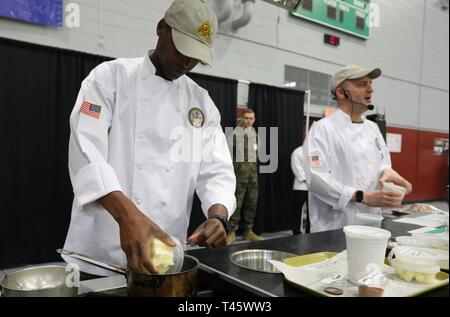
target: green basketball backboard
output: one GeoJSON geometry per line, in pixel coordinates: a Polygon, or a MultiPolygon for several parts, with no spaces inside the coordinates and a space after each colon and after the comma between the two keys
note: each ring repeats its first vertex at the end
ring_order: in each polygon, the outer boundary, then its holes
{"type": "Polygon", "coordinates": [[[356,36],[367,39],[370,37],[370,12],[371,14],[370,0],[303,0],[301,7],[295,11],[290,11],[293,16],[309,20],[356,36]]]}

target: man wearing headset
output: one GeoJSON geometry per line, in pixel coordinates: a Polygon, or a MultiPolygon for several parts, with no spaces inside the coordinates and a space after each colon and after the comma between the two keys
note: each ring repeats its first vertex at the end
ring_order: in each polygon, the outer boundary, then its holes
{"type": "Polygon", "coordinates": [[[381,215],[383,207],[391,208],[401,206],[403,196],[395,192],[383,190],[382,186],[383,182],[391,182],[405,188],[408,195],[412,190],[412,185],[392,169],[389,151],[376,124],[364,118],[364,113],[375,108],[371,105],[373,95],[372,80],[381,76],[381,69],[369,69],[356,65],[350,65],[343,68],[331,77],[331,85],[332,93],[337,101],[339,108],[334,114],[319,121],[312,128],[304,144],[305,150],[304,161],[306,179],[309,190],[309,209],[311,225],[311,232],[318,232],[339,229],[355,223],[356,212],[363,212],[381,215]]]}

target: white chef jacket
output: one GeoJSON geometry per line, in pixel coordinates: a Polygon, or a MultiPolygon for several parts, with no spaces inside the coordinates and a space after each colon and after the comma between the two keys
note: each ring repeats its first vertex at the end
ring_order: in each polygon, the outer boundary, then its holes
{"type": "MultiPolygon", "coordinates": [[[[126,257],[120,246],[119,226],[112,216],[95,201],[113,191],[121,191],[136,204],[139,209],[166,232],[185,242],[186,238],[194,192],[196,191],[202,203],[202,209],[206,216],[209,209],[214,204],[223,204],[231,217],[235,207],[235,188],[236,184],[231,157],[227,145],[225,136],[220,126],[220,114],[206,91],[186,76],[170,82],[155,74],[155,69],[148,55],[143,58],[119,59],[104,63],[95,68],[83,82],[70,119],[71,132],[69,148],[69,170],[74,192],[74,198],[71,221],[64,248],[68,250],[82,253],[126,268],[126,257]],[[186,160],[174,154],[181,146],[191,150],[186,160]],[[191,120],[200,116],[191,116],[192,108],[202,110],[204,122],[191,120]],[[85,103],[95,105],[92,112],[81,111],[85,103]],[[99,110],[101,106],[99,119],[95,117],[99,110]]],[[[83,272],[100,275],[112,275],[108,271],[65,257],[66,261],[78,263],[83,272]]]]}
{"type": "Polygon", "coordinates": [[[295,177],[294,179],[294,183],[293,188],[295,190],[303,191],[307,191],[306,178],[303,166],[302,167],[303,161],[303,157],[304,157],[303,153],[304,151],[302,145],[295,150],[294,151],[291,156],[291,167],[295,177]]]}
{"type": "Polygon", "coordinates": [[[382,214],[382,208],[372,208],[360,203],[351,202],[352,195],[358,190],[369,191],[376,189],[383,170],[391,166],[390,154],[377,125],[369,120],[365,120],[360,124],[352,123],[350,116],[340,109],[332,115],[314,124],[305,142],[305,154],[304,163],[307,183],[309,191],[309,209],[311,225],[311,232],[318,232],[339,229],[347,225],[355,224],[356,211],[377,214],[382,214]]]}

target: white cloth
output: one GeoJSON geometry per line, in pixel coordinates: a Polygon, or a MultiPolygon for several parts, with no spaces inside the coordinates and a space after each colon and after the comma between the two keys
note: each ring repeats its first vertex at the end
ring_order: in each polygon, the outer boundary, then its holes
{"type": "Polygon", "coordinates": [[[301,146],[294,150],[294,151],[291,156],[291,167],[295,177],[294,180],[293,189],[296,190],[307,191],[306,177],[305,174],[304,169],[302,165],[304,160],[303,159],[304,155],[303,154],[304,150],[302,146],[301,146]]]}
{"type": "Polygon", "coordinates": [[[314,124],[304,144],[305,152],[304,164],[309,194],[309,209],[311,225],[311,232],[317,232],[338,229],[355,223],[356,211],[377,214],[382,214],[382,208],[372,208],[362,204],[351,202],[352,195],[358,190],[369,191],[376,189],[383,170],[391,166],[390,154],[377,125],[369,120],[365,120],[360,124],[352,123],[350,116],[340,110],[314,124]]]}
{"type": "MultiPolygon", "coordinates": [[[[166,232],[185,242],[186,238],[194,192],[196,191],[202,203],[202,209],[206,216],[209,209],[214,204],[223,204],[231,217],[235,207],[234,195],[236,183],[232,162],[225,136],[220,126],[220,114],[206,91],[185,76],[171,82],[155,75],[155,69],[149,57],[144,58],[120,59],[98,65],[83,82],[70,119],[71,132],[69,148],[69,170],[75,196],[70,226],[64,248],[71,251],[79,252],[122,267],[126,267],[126,257],[120,246],[119,227],[111,215],[95,201],[113,191],[121,191],[136,204],[139,209],[166,232]],[[101,106],[100,119],[79,112],[84,102],[101,106]],[[204,118],[204,127],[198,128],[199,119],[198,112],[193,117],[191,109],[200,108],[204,118]],[[176,153],[184,145],[188,156],[183,160],[176,153]]],[[[82,271],[100,275],[112,275],[107,271],[65,257],[67,261],[79,263],[82,271]]]]}

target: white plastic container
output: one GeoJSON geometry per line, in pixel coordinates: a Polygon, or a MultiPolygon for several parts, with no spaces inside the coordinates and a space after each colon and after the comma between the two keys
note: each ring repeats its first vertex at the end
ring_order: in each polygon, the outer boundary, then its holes
{"type": "Polygon", "coordinates": [[[390,182],[384,182],[383,185],[383,191],[391,191],[399,193],[402,195],[402,200],[406,194],[407,190],[404,187],[396,185],[390,182]]]}
{"type": "Polygon", "coordinates": [[[435,276],[440,270],[435,254],[417,248],[405,246],[399,246],[392,249],[388,257],[391,266],[395,268],[397,276],[408,282],[416,281],[420,283],[430,284],[434,282],[435,276]]]}
{"type": "Polygon", "coordinates": [[[375,227],[380,228],[383,220],[383,216],[374,214],[366,213],[356,213],[355,220],[355,224],[358,225],[375,227]]]}
{"type": "Polygon", "coordinates": [[[392,234],[388,231],[383,229],[365,226],[347,226],[343,228],[346,237],[348,270],[348,278],[350,282],[356,284],[360,278],[361,274],[365,272],[370,272],[378,270],[379,272],[383,271],[385,255],[388,240],[392,234]]]}

